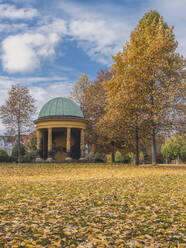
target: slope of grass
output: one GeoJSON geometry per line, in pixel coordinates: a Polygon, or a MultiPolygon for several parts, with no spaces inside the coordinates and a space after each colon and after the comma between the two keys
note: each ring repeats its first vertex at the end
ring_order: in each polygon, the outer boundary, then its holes
{"type": "Polygon", "coordinates": [[[139,168],[121,165],[89,164],[54,164],[12,165],[0,164],[0,247],[80,247],[101,247],[184,247],[186,240],[184,236],[184,207],[186,170],[183,168],[178,169],[174,168],[159,167],[143,167],[139,168]]]}

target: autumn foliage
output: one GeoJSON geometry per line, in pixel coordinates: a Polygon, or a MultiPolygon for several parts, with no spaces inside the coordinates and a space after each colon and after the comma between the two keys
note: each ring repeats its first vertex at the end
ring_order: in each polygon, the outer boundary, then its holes
{"type": "Polygon", "coordinates": [[[111,73],[111,78],[103,79],[100,85],[92,82],[85,93],[87,100],[91,102],[86,107],[86,111],[93,112],[95,117],[84,115],[91,124],[94,131],[94,137],[97,137],[97,142],[101,139],[114,144],[118,147],[127,146],[132,146],[136,154],[136,164],[139,164],[139,150],[142,143],[151,143],[152,151],[152,165],[157,163],[156,139],[157,135],[163,135],[177,130],[181,125],[184,130],[185,120],[185,81],[186,77],[185,66],[185,59],[179,54],[176,51],[178,45],[173,32],[173,27],[169,27],[157,11],[151,11],[143,15],[136,28],[131,33],[129,42],[124,45],[123,50],[113,57],[113,62],[111,73]]]}

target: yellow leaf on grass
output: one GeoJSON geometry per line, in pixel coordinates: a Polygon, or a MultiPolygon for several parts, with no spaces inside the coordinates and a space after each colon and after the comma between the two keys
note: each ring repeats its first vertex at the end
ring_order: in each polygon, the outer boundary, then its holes
{"type": "Polygon", "coordinates": [[[135,247],[140,247],[138,248],[144,247],[142,244],[137,241],[135,243],[135,247]]]}
{"type": "Polygon", "coordinates": [[[73,234],[71,232],[67,231],[65,231],[64,234],[68,236],[71,236],[73,234]]]}

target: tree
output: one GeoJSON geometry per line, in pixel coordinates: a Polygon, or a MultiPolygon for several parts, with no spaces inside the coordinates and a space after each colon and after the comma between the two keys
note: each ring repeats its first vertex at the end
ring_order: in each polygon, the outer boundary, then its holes
{"type": "Polygon", "coordinates": [[[77,81],[75,85],[73,87],[71,93],[71,97],[80,107],[83,112],[85,119],[88,111],[87,107],[88,103],[87,93],[90,87],[91,83],[89,80],[87,75],[85,74],[83,74],[77,81]]]}
{"type": "Polygon", "coordinates": [[[115,80],[115,75],[110,82],[105,85],[107,99],[107,103],[105,109],[105,114],[103,118],[98,122],[98,127],[102,132],[105,136],[109,137],[118,147],[123,148],[134,151],[135,150],[136,157],[135,161],[137,166],[139,163],[139,144],[140,136],[145,135],[146,131],[145,124],[145,117],[144,113],[141,108],[139,101],[135,101],[135,97],[129,93],[128,87],[124,87],[113,95],[108,95],[110,94],[109,83],[113,80],[115,80]]]}
{"type": "MultiPolygon", "coordinates": [[[[73,86],[70,97],[79,105],[83,113],[85,120],[87,120],[88,121],[89,117],[89,104],[88,93],[91,83],[89,80],[87,75],[85,74],[83,74],[77,81],[75,85],[73,86]]],[[[90,129],[89,121],[87,127],[86,131],[85,136],[86,143],[88,143],[89,139],[89,127],[90,129]],[[88,136],[87,134],[88,132],[88,136]]]]}
{"type": "Polygon", "coordinates": [[[186,75],[184,69],[185,63],[185,59],[176,52],[177,44],[173,31],[173,27],[169,28],[157,11],[150,11],[143,16],[138,25],[131,34],[130,41],[124,46],[123,51],[113,57],[114,63],[112,67],[113,75],[112,79],[105,85],[108,113],[112,115],[113,121],[118,122],[117,118],[120,117],[120,125],[127,134],[130,130],[134,132],[133,136],[136,136],[136,160],[138,160],[138,142],[140,135],[151,139],[152,149],[152,164],[157,164],[156,145],[156,134],[172,130],[179,120],[184,118],[183,112],[184,108],[185,84],[186,75]]]}
{"type": "Polygon", "coordinates": [[[179,161],[180,157],[183,161],[184,160],[186,159],[186,139],[182,136],[176,135],[178,136],[173,136],[165,141],[166,142],[162,145],[161,150],[162,155],[167,159],[168,157],[171,160],[178,159],[179,161]]]}
{"type": "Polygon", "coordinates": [[[25,146],[26,150],[26,152],[31,153],[34,155],[36,155],[37,151],[37,139],[35,135],[33,134],[31,134],[28,141],[25,146]]]}
{"type": "Polygon", "coordinates": [[[8,93],[8,98],[5,103],[5,104],[0,107],[0,117],[1,117],[4,124],[6,125],[7,129],[12,130],[17,134],[18,150],[18,162],[20,162],[21,148],[21,135],[27,132],[33,124],[32,123],[32,117],[35,112],[36,108],[35,107],[35,101],[32,96],[31,96],[28,88],[24,86],[22,86],[18,84],[19,85],[12,85],[11,89],[8,93]]]}
{"type": "Polygon", "coordinates": [[[90,82],[86,74],[84,74],[79,78],[77,82],[74,86],[71,93],[71,97],[79,104],[83,112],[84,116],[87,121],[86,141],[88,145],[94,144],[97,152],[102,152],[109,149],[113,149],[111,144],[108,145],[99,129],[96,128],[96,125],[103,116],[105,107],[105,97],[104,93],[103,82],[107,81],[112,77],[112,73],[110,69],[106,69],[99,72],[98,71],[97,78],[92,82],[90,82]]]}
{"type": "Polygon", "coordinates": [[[29,135],[28,134],[27,141],[25,143],[25,154],[24,158],[25,162],[31,162],[35,160],[37,155],[37,142],[36,133],[34,132],[32,133],[29,135]]]}
{"type": "Polygon", "coordinates": [[[102,70],[97,73],[97,77],[91,84],[89,88],[86,93],[87,95],[88,102],[86,119],[88,120],[89,136],[89,141],[97,146],[98,149],[104,150],[103,147],[107,150],[108,148],[105,143],[105,138],[102,134],[101,130],[97,129],[97,126],[96,126],[99,121],[103,116],[105,112],[105,103],[106,105],[105,98],[105,92],[103,86],[103,82],[107,82],[112,76],[112,73],[109,68],[108,69],[102,70]]]}

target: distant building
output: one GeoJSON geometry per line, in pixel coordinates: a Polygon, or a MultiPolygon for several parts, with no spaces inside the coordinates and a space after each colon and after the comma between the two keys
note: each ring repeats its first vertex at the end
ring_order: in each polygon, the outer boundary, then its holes
{"type": "Polygon", "coordinates": [[[9,154],[7,155],[11,155],[11,154],[16,138],[16,136],[11,136],[1,135],[0,138],[0,148],[4,150],[9,154]]]}
{"type": "MultiPolygon", "coordinates": [[[[16,142],[17,136],[15,135],[0,135],[0,149],[6,150],[5,151],[9,154],[7,155],[11,155],[12,151],[13,148],[16,142]]],[[[35,135],[34,131],[33,133],[26,135],[21,135],[21,143],[25,145],[24,146],[26,145],[31,137],[31,136],[35,135]]]]}

